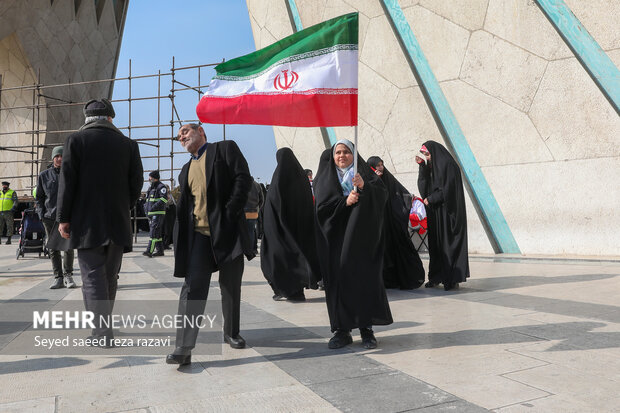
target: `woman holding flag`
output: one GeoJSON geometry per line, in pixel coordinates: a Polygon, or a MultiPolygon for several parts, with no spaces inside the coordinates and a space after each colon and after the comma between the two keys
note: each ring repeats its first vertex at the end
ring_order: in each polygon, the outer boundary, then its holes
{"type": "Polygon", "coordinates": [[[331,329],[334,335],[329,342],[329,348],[336,349],[352,343],[351,329],[360,328],[364,348],[376,348],[377,342],[372,329],[372,325],[387,325],[393,322],[382,278],[384,246],[381,237],[387,194],[384,184],[358,155],[358,173],[354,173],[354,144],[347,140],[339,140],[332,148],[323,151],[314,184],[318,230],[319,256],[326,258],[321,260],[331,329]]]}

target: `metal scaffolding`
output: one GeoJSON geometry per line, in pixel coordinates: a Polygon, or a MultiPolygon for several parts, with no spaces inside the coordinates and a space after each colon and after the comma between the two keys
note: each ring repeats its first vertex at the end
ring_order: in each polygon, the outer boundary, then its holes
{"type": "MultiPolygon", "coordinates": [[[[39,72],[37,84],[3,88],[0,83],[0,98],[8,93],[31,94],[31,104],[0,105],[0,123],[9,112],[28,111],[29,127],[25,129],[0,131],[0,152],[19,153],[29,155],[23,159],[0,159],[0,164],[15,164],[14,171],[22,171],[10,176],[0,175],[1,180],[24,179],[29,180],[29,184],[12,188],[24,198],[24,194],[30,195],[37,182],[37,176],[51,161],[42,157],[47,148],[63,145],[65,138],[71,133],[77,131],[83,122],[81,111],[86,102],[100,96],[87,93],[101,84],[111,83],[115,86],[127,81],[126,98],[112,100],[116,110],[115,126],[141,146],[145,175],[153,170],[159,170],[162,175],[162,181],[168,183],[172,190],[176,185],[176,172],[180,170],[182,165],[175,163],[175,155],[188,155],[176,140],[175,127],[188,122],[199,123],[198,119],[182,119],[178,109],[179,105],[191,104],[193,109],[208,86],[202,84],[204,77],[202,69],[212,67],[222,62],[190,66],[177,67],[173,56],[171,69],[163,74],[160,69],[157,74],[132,76],[131,59],[127,77],[49,85],[41,85],[39,72]],[[42,111],[48,112],[57,109],[65,109],[69,114],[69,119],[62,127],[50,128],[49,122],[42,121],[42,111]],[[135,82],[149,79],[155,82],[157,93],[146,96],[135,95],[135,82]],[[157,102],[156,117],[147,111],[136,111],[135,106],[140,102],[157,102]],[[165,104],[170,106],[169,120],[162,116],[165,104]],[[16,144],[5,144],[10,137],[19,137],[16,144]],[[169,85],[169,93],[161,95],[165,85],[169,85]],[[71,98],[79,88],[81,98],[71,98]],[[79,114],[71,123],[71,114],[75,115],[79,110],[79,114]],[[126,112],[120,110],[123,104],[127,105],[126,112]],[[31,167],[23,168],[24,163],[31,167]],[[70,123],[74,127],[66,127],[70,123]]],[[[225,124],[222,131],[225,140],[225,124]]]]}

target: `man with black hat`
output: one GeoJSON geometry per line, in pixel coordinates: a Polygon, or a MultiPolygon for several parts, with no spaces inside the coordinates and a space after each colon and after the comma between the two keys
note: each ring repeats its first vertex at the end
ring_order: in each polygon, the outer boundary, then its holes
{"type": "Polygon", "coordinates": [[[16,211],[18,203],[18,197],[14,190],[9,189],[10,183],[6,181],[2,181],[2,190],[0,193],[0,237],[3,232],[5,225],[7,238],[6,245],[10,245],[14,227],[14,214],[16,211]]]}
{"type": "Polygon", "coordinates": [[[52,152],[52,160],[53,164],[47,169],[39,174],[36,190],[36,195],[35,200],[37,212],[44,226],[47,240],[49,253],[55,279],[50,289],[56,289],[65,287],[70,288],[76,288],[76,284],[72,278],[74,258],[74,253],[73,249],[66,250],[64,256],[64,275],[63,272],[63,261],[61,257],[61,251],[51,246],[49,242],[56,219],[57,200],[59,176],[63,155],[63,146],[55,146],[52,152]]]}
{"type": "Polygon", "coordinates": [[[169,200],[167,187],[160,181],[160,175],[158,169],[149,173],[149,181],[152,183],[146,194],[145,212],[149,222],[149,242],[147,245],[147,250],[142,254],[149,257],[164,256],[162,236],[166,211],[166,206],[169,200]]]}
{"type": "MultiPolygon", "coordinates": [[[[83,297],[86,310],[94,312],[97,322],[102,318],[109,320],[114,304],[117,287],[117,276],[121,267],[123,253],[132,251],[132,235],[130,223],[130,211],[139,197],[143,183],[143,171],[138,143],[124,136],[111,122],[115,114],[109,99],[90,100],[84,107],[85,123],[76,133],[70,135],[65,142],[58,193],[57,212],[58,229],[62,237],[70,240],[70,247],[78,250],[78,261],[81,272],[83,297]]],[[[105,347],[112,345],[113,333],[111,328],[95,324],[92,338],[105,347]]]]}

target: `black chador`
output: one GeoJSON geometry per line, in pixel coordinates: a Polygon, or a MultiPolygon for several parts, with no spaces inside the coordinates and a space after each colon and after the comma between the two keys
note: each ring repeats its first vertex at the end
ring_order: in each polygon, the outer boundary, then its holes
{"type": "Polygon", "coordinates": [[[381,236],[387,193],[384,185],[362,158],[358,155],[358,171],[365,183],[357,203],[347,206],[338,171],[333,159],[334,147],[322,153],[317,174],[313,183],[316,206],[317,222],[319,229],[319,252],[323,272],[329,318],[332,332],[360,328],[368,328],[374,325],[387,325],[393,322],[382,278],[384,247],[381,236]]]}
{"type": "Polygon", "coordinates": [[[275,292],[274,299],[287,297],[292,300],[304,300],[304,288],[316,289],[320,276],[320,270],[316,247],[313,199],[310,185],[306,174],[290,148],[281,148],[276,153],[277,165],[272,178],[263,209],[263,237],[261,243],[261,270],[275,292]]]}
{"type": "Polygon", "coordinates": [[[422,198],[428,200],[427,213],[428,219],[430,264],[428,273],[429,287],[443,282],[445,290],[453,289],[459,282],[465,282],[469,275],[466,209],[461,173],[457,163],[445,147],[435,141],[428,141],[423,144],[422,151],[430,153],[430,161],[421,163],[419,167],[418,186],[422,198]]]}
{"type": "Polygon", "coordinates": [[[383,277],[386,288],[414,289],[419,287],[424,283],[425,275],[422,262],[409,236],[408,227],[410,206],[410,193],[385,167],[381,158],[375,156],[368,158],[368,164],[376,170],[378,166],[382,166],[382,173],[380,177],[387,189],[388,195],[387,206],[384,211],[384,233],[385,247],[383,277]]]}

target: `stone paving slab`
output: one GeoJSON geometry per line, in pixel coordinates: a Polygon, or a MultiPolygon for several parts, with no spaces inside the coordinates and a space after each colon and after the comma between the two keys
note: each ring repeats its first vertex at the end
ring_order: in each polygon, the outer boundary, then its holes
{"type": "MultiPolygon", "coordinates": [[[[142,355],[132,356],[102,349],[99,356],[34,356],[2,355],[1,350],[24,326],[0,322],[0,412],[171,412],[225,411],[327,412],[336,411],[367,412],[474,412],[491,410],[499,412],[620,412],[618,391],[620,358],[620,260],[571,260],[471,257],[472,278],[457,291],[445,292],[439,288],[387,292],[396,323],[376,328],[379,349],[364,350],[355,331],[353,345],[336,351],[326,348],[331,335],[322,291],[307,291],[305,303],[273,302],[271,291],[261,275],[259,261],[246,262],[242,292],[242,333],[249,347],[238,351],[223,345],[221,354],[194,355],[192,366],[179,368],[165,364],[163,356],[142,355]]],[[[33,258],[15,261],[13,247],[0,245],[0,298],[14,301],[0,301],[0,310],[9,313],[16,300],[30,303],[30,308],[49,309],[63,300],[81,300],[81,290],[49,290],[52,269],[48,260],[33,258]]],[[[173,259],[169,250],[164,257],[149,259],[140,255],[146,239],[141,237],[134,253],[125,255],[119,285],[118,300],[177,300],[182,281],[171,276],[173,259]]],[[[217,275],[213,276],[210,300],[219,299],[217,275]]]]}

